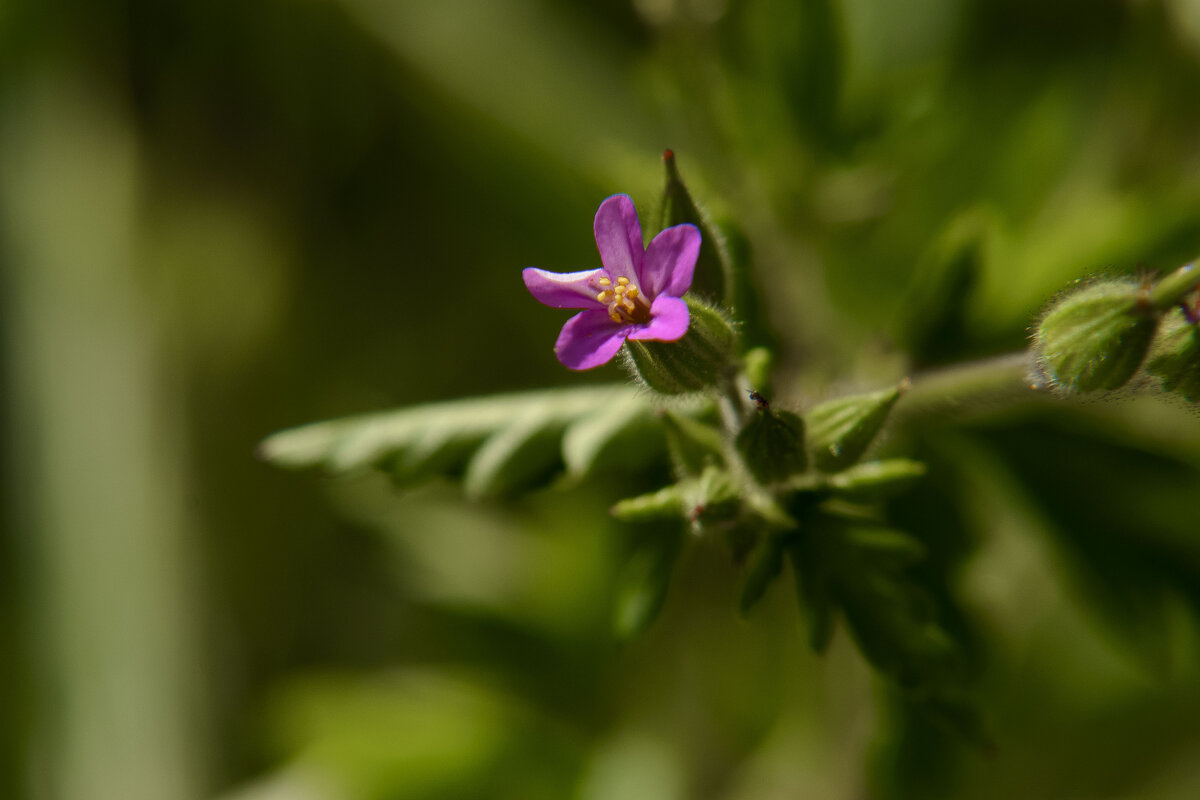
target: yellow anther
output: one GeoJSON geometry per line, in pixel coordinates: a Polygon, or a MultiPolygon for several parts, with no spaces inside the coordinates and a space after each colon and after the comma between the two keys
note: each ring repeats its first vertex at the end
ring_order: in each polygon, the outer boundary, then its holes
{"type": "Polygon", "coordinates": [[[627,297],[621,299],[623,304],[629,311],[633,311],[636,307],[635,303],[627,297]]]}
{"type": "Polygon", "coordinates": [[[617,279],[617,283],[622,286],[628,285],[630,282],[629,278],[622,276],[617,279]]]}
{"type": "Polygon", "coordinates": [[[628,288],[626,285],[618,285],[613,290],[618,296],[626,292],[628,288]]]}
{"type": "Polygon", "coordinates": [[[615,322],[619,323],[623,321],[621,314],[614,310],[610,312],[610,319],[615,322]]]}
{"type": "Polygon", "coordinates": [[[609,290],[604,290],[597,294],[596,298],[599,302],[604,303],[608,302],[612,294],[609,290]]]}
{"type": "Polygon", "coordinates": [[[639,295],[639,291],[636,286],[629,286],[626,293],[626,297],[631,298],[635,298],[639,295]]]}
{"type": "Polygon", "coordinates": [[[602,286],[610,286],[612,282],[608,277],[600,277],[597,281],[598,284],[602,286]]]}

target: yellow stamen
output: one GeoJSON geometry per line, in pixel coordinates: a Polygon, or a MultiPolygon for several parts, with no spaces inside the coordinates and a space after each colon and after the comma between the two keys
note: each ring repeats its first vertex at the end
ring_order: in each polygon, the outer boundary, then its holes
{"type": "Polygon", "coordinates": [[[613,290],[615,294],[620,295],[627,291],[628,287],[624,285],[618,285],[613,290]]]}
{"type": "Polygon", "coordinates": [[[615,311],[610,312],[610,319],[615,322],[619,323],[623,321],[622,317],[619,312],[615,311]]]}
{"type": "Polygon", "coordinates": [[[611,280],[606,277],[600,277],[597,281],[599,285],[607,287],[611,285],[611,280]]]}
{"type": "Polygon", "coordinates": [[[604,290],[597,294],[596,298],[599,302],[604,303],[608,302],[612,294],[609,290],[604,290]]]}
{"type": "Polygon", "coordinates": [[[617,279],[617,283],[622,286],[628,285],[630,282],[629,278],[622,276],[617,279]]]}
{"type": "Polygon", "coordinates": [[[622,303],[628,310],[632,312],[636,307],[635,303],[627,297],[622,299],[622,303]]]}
{"type": "Polygon", "coordinates": [[[626,297],[631,298],[636,298],[639,293],[637,286],[629,286],[626,293],[626,297]]]}

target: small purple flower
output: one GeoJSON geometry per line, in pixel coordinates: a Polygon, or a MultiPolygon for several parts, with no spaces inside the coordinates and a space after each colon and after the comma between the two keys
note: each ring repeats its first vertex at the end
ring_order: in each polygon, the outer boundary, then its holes
{"type": "Polygon", "coordinates": [[[613,195],[602,202],[595,216],[594,232],[603,268],[567,273],[555,273],[535,268],[523,269],[524,284],[538,301],[550,307],[586,309],[566,322],[556,342],[555,351],[559,361],[572,370],[588,370],[610,362],[626,339],[639,340],[676,341],[686,333],[689,322],[688,306],[680,297],[690,288],[702,238],[696,226],[685,223],[662,230],[645,249],[640,226],[633,201],[626,195],[613,195]]]}

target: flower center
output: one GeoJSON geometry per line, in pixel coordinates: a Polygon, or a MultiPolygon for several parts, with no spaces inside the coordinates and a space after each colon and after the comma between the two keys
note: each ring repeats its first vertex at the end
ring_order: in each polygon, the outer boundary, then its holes
{"type": "Polygon", "coordinates": [[[650,321],[649,308],[637,285],[631,283],[628,277],[617,277],[615,286],[609,277],[599,277],[596,282],[602,287],[595,299],[607,305],[610,318],[617,323],[644,323],[650,321]]]}

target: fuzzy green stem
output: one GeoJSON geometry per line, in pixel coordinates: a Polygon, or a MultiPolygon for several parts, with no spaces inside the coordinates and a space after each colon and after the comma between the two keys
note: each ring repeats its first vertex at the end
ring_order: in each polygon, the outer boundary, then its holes
{"type": "Polygon", "coordinates": [[[993,409],[997,406],[1034,399],[1041,387],[1039,381],[1031,378],[1035,373],[1031,356],[1027,351],[968,363],[914,376],[910,388],[902,395],[893,412],[892,424],[902,426],[936,417],[961,417],[976,411],[993,409]]]}
{"type": "Polygon", "coordinates": [[[1200,285],[1200,270],[1193,261],[1181,267],[1159,281],[1149,293],[1149,303],[1158,312],[1164,312],[1175,306],[1200,285]]]}

